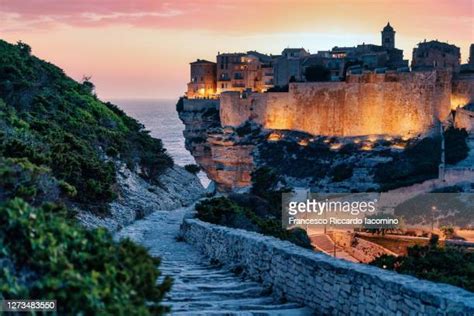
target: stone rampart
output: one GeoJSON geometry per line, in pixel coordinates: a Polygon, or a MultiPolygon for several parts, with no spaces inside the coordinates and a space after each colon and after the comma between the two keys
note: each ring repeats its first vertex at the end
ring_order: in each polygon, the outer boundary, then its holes
{"type": "Polygon", "coordinates": [[[452,73],[445,71],[432,71],[428,72],[392,73],[381,74],[367,73],[360,75],[350,75],[345,82],[322,82],[290,83],[289,92],[276,93],[252,94],[242,99],[239,94],[230,92],[221,94],[220,117],[222,126],[237,126],[249,119],[255,120],[266,128],[297,130],[317,135],[346,136],[353,136],[379,134],[398,135],[414,135],[426,132],[437,119],[445,120],[449,115],[451,107],[452,73]]]}
{"type": "Polygon", "coordinates": [[[291,301],[311,307],[317,314],[328,315],[474,315],[474,294],[453,286],[425,281],[409,276],[383,270],[375,267],[332,258],[324,254],[301,248],[291,243],[251,232],[214,225],[194,219],[185,219],[181,227],[181,233],[185,240],[196,247],[211,259],[217,260],[230,267],[239,267],[251,278],[261,282],[272,290],[275,295],[286,298],[291,301]]]}
{"type": "Polygon", "coordinates": [[[211,109],[219,110],[219,100],[217,99],[183,99],[183,107],[182,111],[201,111],[211,109]]]}

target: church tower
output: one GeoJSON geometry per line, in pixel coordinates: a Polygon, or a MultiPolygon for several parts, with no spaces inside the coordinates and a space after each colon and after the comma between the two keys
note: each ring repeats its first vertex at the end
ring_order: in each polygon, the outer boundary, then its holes
{"type": "Polygon", "coordinates": [[[394,49],[395,47],[395,32],[390,23],[387,23],[387,24],[383,29],[381,33],[382,37],[382,46],[387,49],[394,49]]]}

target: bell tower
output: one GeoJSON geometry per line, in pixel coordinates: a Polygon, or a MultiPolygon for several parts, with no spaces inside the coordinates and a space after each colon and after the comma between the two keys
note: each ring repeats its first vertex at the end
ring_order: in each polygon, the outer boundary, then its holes
{"type": "Polygon", "coordinates": [[[390,49],[394,49],[395,47],[395,32],[393,28],[390,24],[389,22],[388,22],[381,32],[382,39],[382,43],[381,45],[385,48],[390,49]]]}

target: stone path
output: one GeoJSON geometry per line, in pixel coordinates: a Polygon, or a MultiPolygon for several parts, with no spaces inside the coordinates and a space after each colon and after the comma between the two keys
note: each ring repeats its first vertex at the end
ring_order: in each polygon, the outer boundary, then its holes
{"type": "Polygon", "coordinates": [[[123,238],[127,237],[147,247],[153,256],[160,256],[162,260],[160,269],[164,275],[172,276],[174,280],[173,286],[164,303],[172,307],[172,315],[308,315],[312,314],[310,310],[297,304],[277,302],[260,284],[240,277],[233,273],[221,267],[211,265],[201,254],[190,245],[176,239],[183,218],[190,209],[180,209],[171,211],[158,211],[136,222],[117,233],[116,238],[123,238]]]}
{"type": "MultiPolygon", "coordinates": [[[[329,255],[330,256],[334,256],[334,242],[327,235],[323,234],[316,234],[309,236],[312,245],[317,249],[329,255]]],[[[336,258],[343,259],[347,261],[354,262],[360,262],[346,252],[340,247],[336,245],[336,258]]]]}

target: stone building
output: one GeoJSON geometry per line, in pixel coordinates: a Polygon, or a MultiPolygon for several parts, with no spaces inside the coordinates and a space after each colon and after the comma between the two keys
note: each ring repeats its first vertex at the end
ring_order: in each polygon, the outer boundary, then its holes
{"type": "Polygon", "coordinates": [[[227,91],[236,91],[240,92],[247,91],[263,92],[273,86],[272,58],[270,56],[254,51],[250,51],[246,53],[226,53],[217,55],[217,94],[227,91]]]}
{"type": "Polygon", "coordinates": [[[190,63],[191,68],[190,75],[190,81],[187,86],[188,86],[186,96],[191,99],[200,98],[211,98],[215,97],[216,91],[216,63],[200,59],[198,59],[194,62],[190,63]]]}
{"type": "Polygon", "coordinates": [[[417,47],[413,49],[412,64],[411,66],[413,71],[422,70],[438,69],[447,68],[451,68],[453,71],[458,72],[460,68],[460,48],[457,46],[435,40],[426,42],[426,41],[419,43],[417,47]]]}
{"type": "Polygon", "coordinates": [[[310,54],[302,48],[288,48],[283,51],[281,56],[274,61],[274,81],[275,85],[282,86],[288,84],[292,76],[297,81],[305,81],[304,74],[306,68],[316,65],[321,65],[327,68],[331,73],[331,78],[333,81],[345,78],[345,73],[349,68],[356,69],[360,72],[363,70],[390,69],[396,70],[402,68],[408,68],[408,61],[403,59],[403,50],[395,48],[395,31],[389,22],[381,31],[381,45],[369,44],[364,43],[353,47],[340,47],[336,46],[327,51],[320,51],[316,54],[310,54]]]}
{"type": "Polygon", "coordinates": [[[388,22],[381,32],[382,38],[382,47],[383,47],[389,50],[391,49],[395,49],[395,33],[396,33],[390,23],[388,22]]]}
{"type": "Polygon", "coordinates": [[[274,81],[274,85],[279,86],[283,86],[287,84],[292,77],[297,81],[302,81],[304,72],[303,71],[303,63],[306,57],[308,57],[311,55],[303,48],[287,48],[282,51],[281,56],[278,56],[275,60],[273,64],[274,81]]]}

